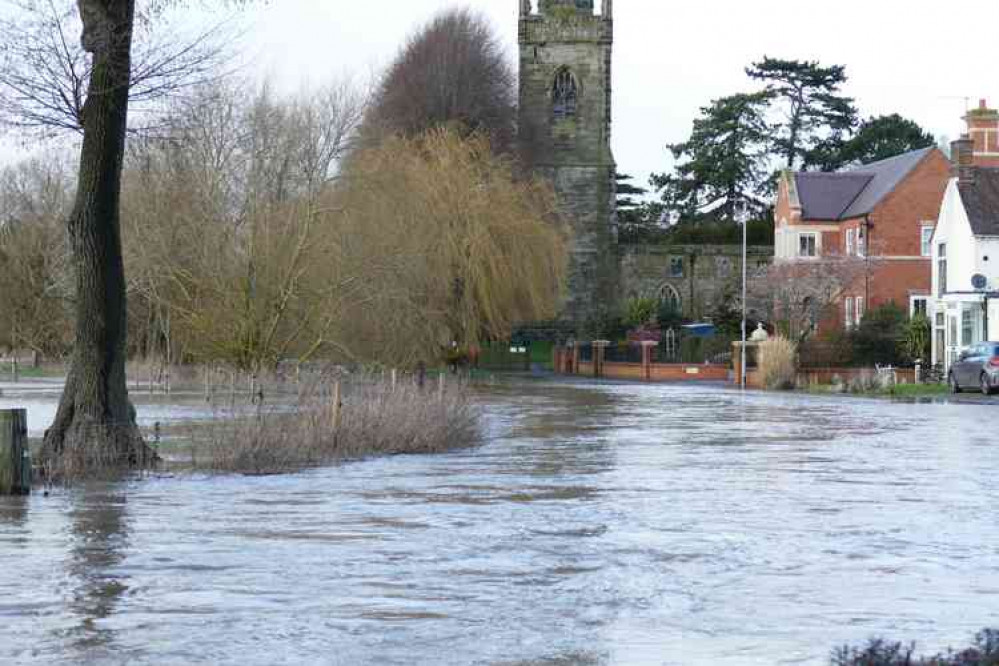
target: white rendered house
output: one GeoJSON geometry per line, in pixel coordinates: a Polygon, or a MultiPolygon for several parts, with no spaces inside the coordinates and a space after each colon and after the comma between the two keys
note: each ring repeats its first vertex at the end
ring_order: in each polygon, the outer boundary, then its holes
{"type": "Polygon", "coordinates": [[[933,362],[942,364],[946,372],[963,349],[978,342],[999,340],[999,168],[975,167],[972,155],[972,143],[968,138],[953,142],[953,150],[957,174],[948,185],[932,241],[933,271],[933,299],[931,309],[933,362]]]}

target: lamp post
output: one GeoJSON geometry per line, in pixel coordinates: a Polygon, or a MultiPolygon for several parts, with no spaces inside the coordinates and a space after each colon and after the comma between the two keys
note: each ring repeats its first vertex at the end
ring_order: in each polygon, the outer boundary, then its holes
{"type": "Polygon", "coordinates": [[[745,201],[736,203],[736,219],[742,226],[742,303],[740,373],[740,385],[743,391],[746,387],[748,353],[747,344],[747,278],[748,274],[747,265],[747,246],[749,211],[745,201]]]}

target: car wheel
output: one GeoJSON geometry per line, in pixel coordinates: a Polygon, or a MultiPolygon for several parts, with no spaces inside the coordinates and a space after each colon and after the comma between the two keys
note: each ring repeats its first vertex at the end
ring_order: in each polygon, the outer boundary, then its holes
{"type": "Polygon", "coordinates": [[[993,389],[990,382],[989,378],[987,374],[983,373],[980,380],[981,390],[984,395],[988,396],[993,393],[993,389]]]}
{"type": "Polygon", "coordinates": [[[952,372],[948,376],[948,383],[950,387],[951,392],[956,394],[961,392],[962,390],[952,372]]]}

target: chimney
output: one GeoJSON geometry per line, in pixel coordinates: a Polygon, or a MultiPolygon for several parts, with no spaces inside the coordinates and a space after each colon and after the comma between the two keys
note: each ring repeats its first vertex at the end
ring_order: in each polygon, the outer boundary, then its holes
{"type": "Polygon", "coordinates": [[[969,135],[965,134],[960,139],[956,140],[951,143],[951,159],[952,163],[951,176],[958,178],[961,185],[973,184],[975,180],[975,143],[969,135]]]}
{"type": "Polygon", "coordinates": [[[988,104],[986,99],[981,99],[978,108],[969,111],[965,118],[968,129],[968,134],[974,144],[974,161],[976,166],[993,167],[999,167],[999,111],[989,108],[988,104]]]}

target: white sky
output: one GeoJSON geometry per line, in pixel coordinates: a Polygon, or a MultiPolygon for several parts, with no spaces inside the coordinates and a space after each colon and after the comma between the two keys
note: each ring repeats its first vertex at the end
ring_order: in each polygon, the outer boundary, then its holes
{"type": "MultiPolygon", "coordinates": [[[[855,97],[863,116],[897,112],[914,120],[934,134],[955,138],[962,130],[966,96],[974,106],[982,96],[999,105],[999,32],[999,4],[994,0],[956,0],[946,3],[917,0],[842,0],[818,3],[808,0],[617,0],[615,7],[614,102],[613,149],[621,171],[633,174],[643,184],[650,172],[667,170],[670,161],[665,145],[685,139],[699,108],[714,98],[755,88],[742,71],[747,64],[765,54],[783,58],[816,59],[825,64],[846,64],[850,81],[845,92],[855,97]]],[[[391,61],[403,40],[440,9],[456,5],[471,6],[489,17],[508,45],[509,59],[516,61],[518,0],[272,0],[246,14],[251,71],[289,91],[306,84],[317,85],[346,74],[364,81],[391,61]]]]}
{"type": "MultiPolygon", "coordinates": [[[[994,0],[955,0],[946,3],[917,0],[842,0],[820,3],[809,0],[619,0],[615,3],[614,104],[613,149],[620,169],[645,181],[648,173],[665,170],[670,162],[664,145],[686,139],[698,110],[714,98],[755,88],[742,71],[747,64],[765,54],[775,57],[820,60],[824,65],[845,64],[850,81],[844,91],[855,98],[863,116],[897,112],[914,120],[934,134],[956,138],[963,130],[964,97],[974,106],[982,96],[999,105],[999,4],[994,0]]],[[[365,77],[390,62],[404,38],[441,8],[457,5],[471,6],[488,16],[507,43],[511,61],[516,59],[518,0],[274,0],[251,15],[256,67],[283,87],[306,82],[317,84],[344,71],[365,77]]]]}

